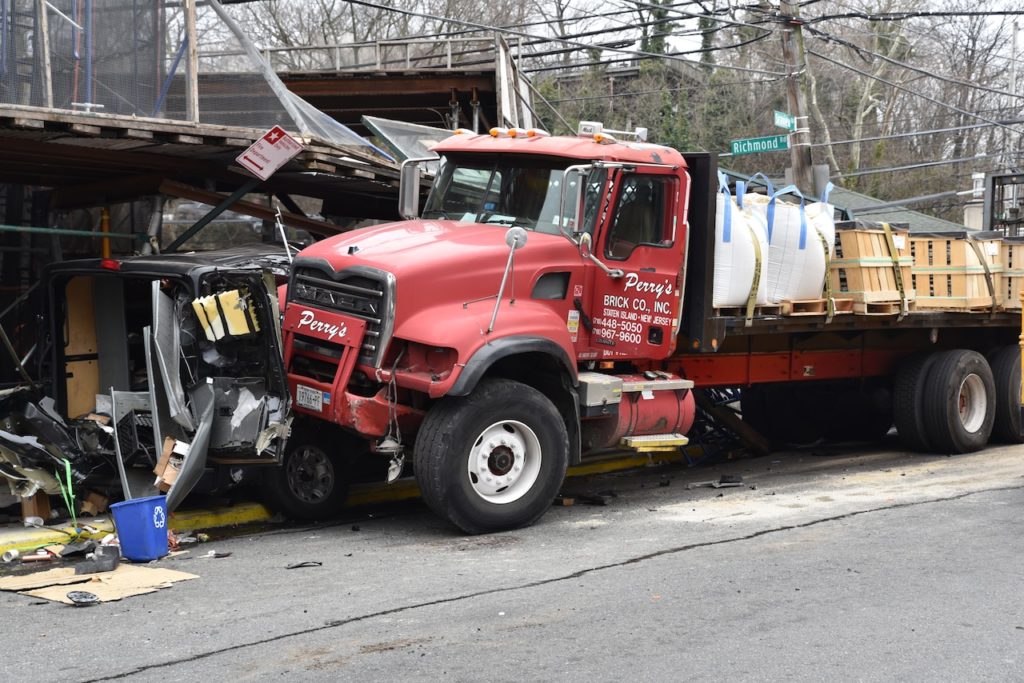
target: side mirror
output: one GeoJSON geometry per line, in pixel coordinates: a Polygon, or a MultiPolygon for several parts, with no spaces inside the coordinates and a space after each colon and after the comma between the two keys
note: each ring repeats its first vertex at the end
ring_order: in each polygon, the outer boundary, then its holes
{"type": "Polygon", "coordinates": [[[578,246],[580,255],[584,259],[589,259],[592,254],[592,237],[589,233],[583,232],[578,235],[578,246]]]}
{"type": "Polygon", "coordinates": [[[592,236],[588,233],[584,232],[579,234],[578,239],[578,245],[580,257],[591,262],[613,279],[623,278],[625,272],[619,268],[612,269],[606,265],[592,253],[592,236]]]}
{"type": "Polygon", "coordinates": [[[400,171],[399,214],[403,219],[410,220],[417,218],[419,214],[419,206],[421,171],[418,159],[408,159],[402,163],[400,171]]]}

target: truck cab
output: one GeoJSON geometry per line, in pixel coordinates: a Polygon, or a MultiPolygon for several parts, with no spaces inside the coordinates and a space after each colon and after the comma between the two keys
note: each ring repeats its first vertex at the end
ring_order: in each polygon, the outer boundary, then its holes
{"type": "MultiPolygon", "coordinates": [[[[358,230],[321,241],[295,257],[283,320],[285,366],[297,416],[334,423],[389,461],[395,474],[408,453],[424,498],[431,508],[468,533],[527,526],[541,516],[559,490],[568,464],[579,462],[584,453],[647,436],[671,445],[682,445],[694,415],[692,383],[664,371],[637,372],[636,362],[660,361],[674,354],[681,325],[691,180],[686,159],[676,151],[585,123],[578,137],[557,138],[536,130],[494,129],[483,135],[462,131],[436,146],[440,166],[421,215],[415,201],[402,202],[405,221],[358,230]]],[[[419,185],[415,164],[403,168],[403,190],[419,185]]]]}

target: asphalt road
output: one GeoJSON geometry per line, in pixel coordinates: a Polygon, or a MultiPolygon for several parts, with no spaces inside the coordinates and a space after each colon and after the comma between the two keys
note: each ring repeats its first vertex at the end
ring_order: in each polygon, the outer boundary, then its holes
{"type": "Polygon", "coordinates": [[[1024,447],[1002,447],[967,456],[943,457],[859,449],[806,451],[689,470],[676,466],[572,481],[566,492],[615,491],[608,506],[555,507],[533,528],[490,536],[462,537],[414,503],[360,511],[329,526],[280,528],[218,540],[157,564],[201,575],[163,591],[85,609],[0,593],[0,680],[302,680],[504,681],[865,680],[1024,680],[1024,536],[1019,525],[1024,507],[1024,447]],[[743,475],[743,488],[687,488],[687,484],[715,479],[722,473],[743,475]],[[323,566],[288,570],[287,563],[316,560],[323,566]],[[197,558],[210,549],[232,554],[224,559],[197,558]]]}

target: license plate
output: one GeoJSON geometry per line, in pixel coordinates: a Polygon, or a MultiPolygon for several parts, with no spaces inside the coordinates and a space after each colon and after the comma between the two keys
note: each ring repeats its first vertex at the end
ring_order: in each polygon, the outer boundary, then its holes
{"type": "Polygon", "coordinates": [[[311,410],[322,412],[323,406],[323,392],[313,388],[301,385],[297,385],[296,390],[296,404],[301,407],[311,410]]]}

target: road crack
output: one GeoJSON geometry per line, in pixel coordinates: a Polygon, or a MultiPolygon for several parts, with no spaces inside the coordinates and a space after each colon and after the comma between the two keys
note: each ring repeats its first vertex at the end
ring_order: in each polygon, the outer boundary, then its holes
{"type": "Polygon", "coordinates": [[[460,602],[477,598],[540,587],[580,578],[592,573],[625,567],[658,558],[706,548],[753,540],[766,536],[841,521],[859,516],[932,504],[956,501],[979,494],[1007,491],[1024,490],[1024,486],[1009,486],[972,491],[946,497],[900,503],[862,510],[858,510],[796,524],[778,526],[744,535],[677,546],[656,551],[614,562],[585,568],[571,573],[514,586],[489,589],[377,611],[344,619],[329,621],[322,625],[280,634],[250,642],[238,644],[191,655],[184,661],[167,661],[137,667],[128,671],[85,681],[89,683],[122,679],[149,671],[168,668],[232,652],[265,645],[300,636],[308,635],[382,617],[418,609],[460,602]]]}

